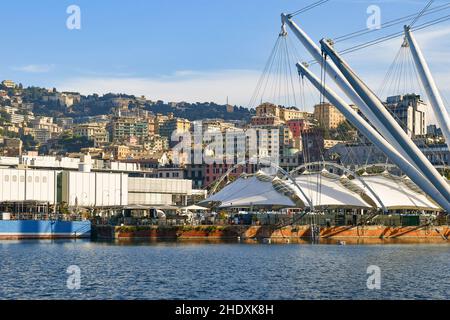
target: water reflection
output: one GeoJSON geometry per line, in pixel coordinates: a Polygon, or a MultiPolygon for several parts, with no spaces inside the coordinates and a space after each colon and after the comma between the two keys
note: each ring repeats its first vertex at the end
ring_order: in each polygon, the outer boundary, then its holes
{"type": "Polygon", "coordinates": [[[287,243],[280,239],[273,241],[269,244],[251,240],[234,241],[198,240],[170,241],[109,241],[93,242],[85,240],[0,241],[0,266],[2,273],[0,280],[0,298],[5,299],[208,299],[387,299],[395,298],[406,299],[422,298],[449,299],[450,285],[450,247],[447,242],[411,244],[402,240],[376,242],[365,240],[356,242],[346,241],[345,245],[338,245],[336,240],[321,241],[317,246],[303,240],[287,243]],[[368,265],[378,265],[382,272],[382,290],[368,290],[366,286],[368,265]],[[67,290],[67,268],[72,264],[81,268],[81,290],[67,290]]]}

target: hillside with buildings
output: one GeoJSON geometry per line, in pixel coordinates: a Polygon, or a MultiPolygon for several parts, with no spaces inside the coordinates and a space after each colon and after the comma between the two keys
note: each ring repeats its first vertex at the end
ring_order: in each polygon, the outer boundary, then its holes
{"type": "Polygon", "coordinates": [[[96,116],[110,113],[111,109],[118,107],[142,108],[151,112],[165,114],[172,113],[177,117],[181,117],[190,120],[200,120],[206,118],[220,118],[226,120],[241,120],[248,121],[253,114],[254,116],[254,110],[242,107],[229,105],[222,105],[212,102],[198,102],[194,103],[182,102],[165,102],[160,100],[154,101],[150,100],[143,96],[137,97],[133,95],[109,93],[101,96],[96,94],[85,96],[75,92],[58,92],[56,88],[49,89],[37,87],[28,87],[24,88],[21,84],[16,84],[10,80],[5,80],[0,84],[0,88],[3,97],[20,97],[20,101],[26,104],[29,111],[33,111],[34,114],[44,116],[82,118],[88,116],[96,116]]]}
{"type": "MultiPolygon", "coordinates": [[[[58,92],[55,88],[48,89],[33,87],[26,88],[9,80],[4,80],[0,86],[0,166],[2,157],[20,157],[24,155],[32,157],[51,156],[56,159],[67,158],[77,159],[87,154],[96,161],[115,161],[136,164],[153,176],[169,178],[173,177],[191,179],[194,187],[200,188],[209,187],[232,166],[225,161],[225,155],[219,156],[207,147],[208,143],[205,139],[199,144],[192,140],[190,147],[206,150],[215,157],[213,163],[206,163],[202,157],[197,164],[186,151],[182,163],[174,163],[173,147],[181,142],[180,134],[193,134],[195,126],[205,132],[219,133],[223,140],[223,148],[234,160],[242,156],[237,150],[226,151],[227,133],[248,135],[251,130],[257,137],[256,143],[244,142],[246,149],[255,149],[259,157],[267,157],[276,161],[286,170],[291,170],[306,162],[329,160],[355,168],[372,163],[383,163],[387,161],[385,156],[352,127],[333,105],[325,102],[312,106],[313,112],[302,111],[294,107],[286,107],[264,102],[254,110],[230,105],[219,105],[211,102],[199,103],[152,101],[146,98],[123,94],[90,95],[84,96],[74,92],[58,92]]],[[[420,96],[413,94],[388,97],[384,105],[396,118],[403,128],[435,165],[447,164],[450,158],[448,150],[443,143],[442,133],[435,125],[427,126],[427,108],[420,96]]],[[[249,165],[232,173],[236,176],[243,172],[251,173],[257,170],[257,165],[249,165]]],[[[232,145],[239,145],[237,139],[232,145]]],[[[249,157],[247,150],[243,156],[249,157]]]]}

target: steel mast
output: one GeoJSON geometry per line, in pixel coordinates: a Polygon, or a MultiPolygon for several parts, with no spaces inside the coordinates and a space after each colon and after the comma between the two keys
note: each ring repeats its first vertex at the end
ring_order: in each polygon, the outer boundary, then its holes
{"type": "Polygon", "coordinates": [[[324,51],[333,61],[357,93],[367,104],[374,114],[376,113],[382,123],[391,133],[409,157],[422,173],[450,203],[450,186],[433,166],[421,151],[407,135],[379,99],[355,73],[349,66],[331,46],[328,42],[323,39],[320,42],[324,51]]]}
{"type": "Polygon", "coordinates": [[[404,26],[405,36],[409,45],[420,79],[435,113],[437,121],[441,129],[448,147],[450,147],[450,118],[439,91],[437,87],[428,65],[418,44],[413,35],[409,26],[404,26]]]}
{"type": "Polygon", "coordinates": [[[412,160],[399,144],[394,137],[384,125],[355,91],[336,66],[329,61],[323,58],[322,51],[316,43],[293,21],[289,15],[281,14],[282,26],[283,30],[285,30],[285,25],[289,26],[289,27],[307,50],[318,63],[325,69],[328,74],[355,105],[359,107],[362,112],[373,126],[378,130],[385,139],[395,146],[398,151],[408,160],[412,163],[412,160]]]}
{"type": "Polygon", "coordinates": [[[300,75],[306,76],[309,80],[337,109],[363,134],[399,167],[404,171],[407,176],[421,188],[437,203],[446,211],[450,213],[450,202],[446,200],[440,192],[408,161],[390,144],[366,121],[329,87],[321,83],[321,81],[304,65],[297,63],[297,67],[300,75]]]}

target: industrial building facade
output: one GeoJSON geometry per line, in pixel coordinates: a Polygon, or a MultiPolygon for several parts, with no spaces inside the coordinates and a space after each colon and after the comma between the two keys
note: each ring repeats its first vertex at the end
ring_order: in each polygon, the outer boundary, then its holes
{"type": "Polygon", "coordinates": [[[132,205],[161,206],[178,204],[185,205],[188,197],[192,195],[192,185],[190,180],[176,179],[162,179],[130,177],[125,173],[97,172],[88,172],[65,170],[44,170],[9,168],[0,168],[0,203],[15,203],[38,202],[54,208],[58,205],[64,204],[69,208],[120,208],[132,205]]]}

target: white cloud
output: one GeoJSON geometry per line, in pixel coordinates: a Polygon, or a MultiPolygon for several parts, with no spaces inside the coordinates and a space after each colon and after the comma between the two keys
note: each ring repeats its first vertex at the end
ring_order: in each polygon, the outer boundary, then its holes
{"type": "Polygon", "coordinates": [[[29,64],[31,65],[27,65],[18,67],[13,67],[12,69],[16,71],[24,72],[29,73],[46,73],[50,71],[54,68],[54,65],[50,65],[44,64],[46,65],[29,64]]]}

